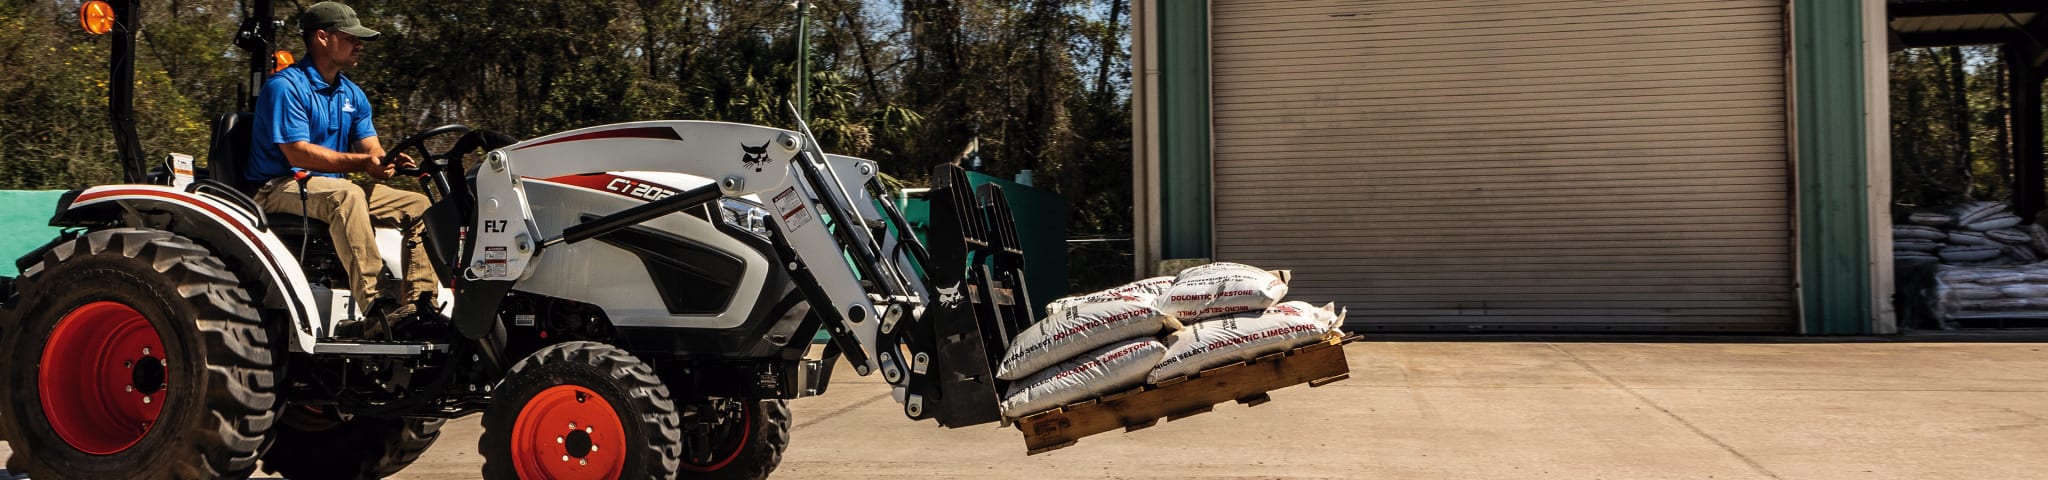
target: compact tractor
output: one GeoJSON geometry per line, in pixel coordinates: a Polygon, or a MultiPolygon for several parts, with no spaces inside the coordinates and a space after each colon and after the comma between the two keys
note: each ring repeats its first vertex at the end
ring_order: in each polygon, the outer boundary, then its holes
{"type": "MultiPolygon", "coordinates": [[[[416,152],[420,167],[407,172],[432,199],[423,240],[446,289],[442,314],[422,313],[373,338],[338,336],[336,322],[360,317],[323,224],[299,216],[259,211],[240,173],[248,154],[249,114],[232,112],[217,119],[206,169],[189,180],[143,161],[131,107],[139,0],[85,3],[81,23],[112,38],[110,115],[125,183],[64,192],[50,221],[62,234],[16,261],[21,276],[0,283],[0,434],[14,451],[7,468],[43,479],[246,477],[262,467],[293,479],[381,477],[407,466],[435,441],[443,420],[481,412],[483,472],[486,478],[762,478],[774,469],[790,436],[789,400],[823,393],[835,363],[886,379],[906,416],[954,428],[1001,421],[992,358],[1032,319],[1010,210],[997,187],[970,188],[959,168],[940,164],[933,172],[928,244],[919,241],[880,183],[875,162],[825,153],[799,119],[796,130],[703,121],[638,122],[587,128],[522,140],[460,125],[437,126],[403,139],[390,152],[416,152]]],[[[276,18],[268,1],[252,2],[235,44],[249,52],[250,98],[275,65],[276,18]]],[[[397,234],[381,231],[388,270],[399,273],[397,234]]]]}

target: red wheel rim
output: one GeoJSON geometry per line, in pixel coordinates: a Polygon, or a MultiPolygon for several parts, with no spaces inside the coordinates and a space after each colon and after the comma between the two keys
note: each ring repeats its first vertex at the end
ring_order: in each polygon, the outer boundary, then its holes
{"type": "Polygon", "coordinates": [[[753,429],[751,424],[752,420],[751,416],[754,409],[743,405],[741,409],[742,413],[741,421],[737,426],[740,432],[738,440],[731,445],[731,450],[715,462],[707,464],[699,464],[686,459],[679,467],[685,471],[698,472],[709,472],[718,470],[727,466],[737,459],[745,448],[753,429]]]}
{"type": "Polygon", "coordinates": [[[165,373],[167,361],[160,335],[144,316],[125,304],[101,300],[73,309],[56,323],[38,364],[38,385],[43,412],[55,433],[71,447],[90,454],[107,455],[121,452],[140,442],[160,416],[169,386],[165,373]]]}
{"type": "Polygon", "coordinates": [[[558,385],[543,390],[522,408],[513,426],[511,452],[516,472],[524,479],[617,479],[623,471],[626,445],[622,424],[616,412],[605,399],[586,388],[574,385],[558,385]]]}

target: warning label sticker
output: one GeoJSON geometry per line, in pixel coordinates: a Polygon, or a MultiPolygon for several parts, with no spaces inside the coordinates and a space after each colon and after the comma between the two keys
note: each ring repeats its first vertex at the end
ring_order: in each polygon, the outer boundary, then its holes
{"type": "Polygon", "coordinates": [[[814,214],[807,210],[801,195],[795,187],[790,187],[773,197],[772,201],[786,228],[792,233],[797,231],[812,220],[814,214]]]}
{"type": "Polygon", "coordinates": [[[486,278],[501,278],[509,275],[506,246],[487,246],[482,257],[486,270],[482,276],[486,278]]]}

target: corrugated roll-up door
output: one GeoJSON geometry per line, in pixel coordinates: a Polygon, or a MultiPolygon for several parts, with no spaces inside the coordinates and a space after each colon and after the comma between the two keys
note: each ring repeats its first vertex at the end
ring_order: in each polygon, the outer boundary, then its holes
{"type": "Polygon", "coordinates": [[[1376,1],[1215,0],[1212,4],[1215,257],[1296,272],[1293,299],[1337,301],[1351,308],[1353,327],[1403,329],[1787,331],[1795,327],[1782,0],[1398,0],[1376,1]]]}

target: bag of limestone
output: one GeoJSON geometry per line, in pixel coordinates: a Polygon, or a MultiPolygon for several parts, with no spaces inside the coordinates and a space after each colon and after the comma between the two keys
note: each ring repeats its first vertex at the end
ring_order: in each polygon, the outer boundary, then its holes
{"type": "Polygon", "coordinates": [[[1048,317],[1059,315],[1064,311],[1070,308],[1107,295],[1118,295],[1141,294],[1156,297],[1164,293],[1172,284],[1175,277],[1169,276],[1161,276],[1141,280],[1091,294],[1062,298],[1047,304],[1046,313],[1048,317]]]}
{"type": "Polygon", "coordinates": [[[1241,313],[1262,311],[1280,301],[1287,293],[1291,274],[1288,270],[1268,271],[1247,265],[1227,262],[1218,262],[1187,269],[1179,273],[1159,299],[1159,307],[1167,314],[1188,322],[1241,313]]]}
{"type": "Polygon", "coordinates": [[[1101,347],[1072,358],[1012,383],[999,407],[1006,417],[1017,418],[1052,409],[1059,406],[1142,385],[1167,350],[1157,339],[1148,336],[1124,340],[1101,347]]]}
{"type": "Polygon", "coordinates": [[[1111,291],[1055,301],[1063,307],[1049,310],[1047,317],[1018,333],[1000,359],[996,375],[1001,380],[1019,380],[1059,363],[1104,346],[1136,338],[1153,338],[1163,331],[1173,331],[1181,328],[1181,324],[1173,317],[1162,312],[1156,305],[1156,296],[1139,291],[1121,292],[1111,291]]]}
{"type": "Polygon", "coordinates": [[[1279,303],[1260,312],[1241,314],[1192,324],[1168,336],[1164,343],[1166,348],[1165,356],[1147,378],[1147,383],[1156,383],[1209,369],[1313,344],[1330,338],[1342,326],[1346,311],[1333,303],[1318,307],[1301,301],[1279,303]]]}

